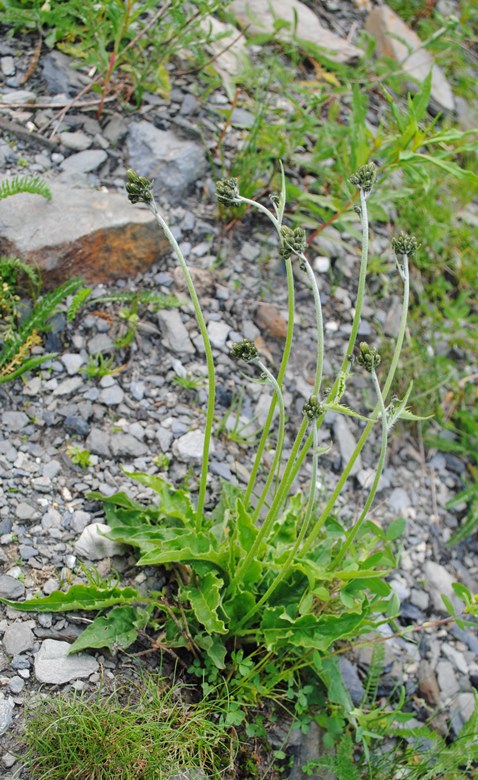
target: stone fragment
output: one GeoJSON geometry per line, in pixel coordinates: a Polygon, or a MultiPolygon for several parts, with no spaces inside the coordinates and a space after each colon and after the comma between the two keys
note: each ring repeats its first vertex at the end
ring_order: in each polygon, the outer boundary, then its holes
{"type": "Polygon", "coordinates": [[[453,601],[455,597],[452,585],[458,579],[452,576],[443,566],[433,561],[426,561],[424,565],[424,586],[430,595],[434,609],[439,612],[448,613],[441,597],[442,594],[446,596],[453,601]]]}
{"type": "MultiPolygon", "coordinates": [[[[13,431],[20,431],[28,425],[29,419],[26,414],[22,412],[10,411],[4,411],[2,414],[2,425],[9,429],[13,431]]],[[[2,218],[3,220],[3,213],[2,218]]]]}
{"type": "Polygon", "coordinates": [[[63,94],[70,98],[79,91],[84,85],[84,76],[76,69],[71,66],[73,59],[55,49],[42,57],[42,76],[46,81],[50,94],[63,94]]]}
{"type": "MultiPolygon", "coordinates": [[[[346,418],[342,415],[335,415],[333,426],[335,440],[338,445],[343,462],[343,466],[347,465],[356,447],[356,441],[346,418]]],[[[359,454],[350,472],[352,476],[356,475],[362,468],[361,456],[359,454]]]]}
{"type": "Polygon", "coordinates": [[[53,395],[56,396],[71,395],[81,388],[85,381],[84,377],[76,376],[71,376],[64,380],[57,386],[53,392],[53,395]]]}
{"type": "Polygon", "coordinates": [[[71,376],[77,374],[84,362],[84,358],[81,354],[75,353],[64,353],[60,358],[66,369],[67,373],[71,376]]]}
{"type": "Polygon", "coordinates": [[[442,693],[445,698],[450,698],[456,695],[460,689],[455,673],[453,665],[450,661],[440,661],[437,665],[436,669],[438,685],[442,693]]]}
{"type": "Polygon", "coordinates": [[[147,446],[132,435],[128,433],[113,433],[110,438],[110,445],[111,451],[114,457],[140,457],[147,454],[148,450],[147,446]]]}
{"type": "Polygon", "coordinates": [[[0,575],[0,596],[4,598],[13,599],[17,599],[24,595],[25,592],[25,588],[24,584],[15,578],[9,575],[0,575]]]}
{"type": "Polygon", "coordinates": [[[157,129],[154,125],[149,122],[143,120],[131,124],[128,132],[127,145],[130,166],[143,176],[154,179],[154,192],[158,199],[165,197],[169,203],[174,204],[181,202],[196,181],[207,172],[207,163],[203,147],[195,141],[185,140],[179,137],[171,130],[165,131],[157,129]]]}
{"type": "Polygon", "coordinates": [[[176,353],[180,353],[195,354],[195,349],[190,339],[187,329],[182,321],[181,316],[178,310],[174,309],[169,310],[165,309],[158,312],[158,319],[165,344],[167,348],[176,353]]]}
{"type": "Polygon", "coordinates": [[[389,506],[392,511],[397,514],[401,514],[406,513],[411,505],[411,501],[407,492],[404,488],[396,487],[392,492],[388,499],[389,506]]]}
{"type": "Polygon", "coordinates": [[[9,728],[12,723],[13,717],[12,719],[14,705],[14,701],[11,697],[7,697],[0,691],[0,736],[4,734],[9,728]]]}
{"type": "Polygon", "coordinates": [[[440,698],[440,691],[436,677],[436,676],[428,661],[423,660],[419,662],[418,673],[418,686],[421,694],[427,703],[435,707],[438,703],[440,698]]]}
{"type": "Polygon", "coordinates": [[[34,519],[37,515],[36,509],[26,502],[20,502],[17,506],[15,512],[16,517],[21,520],[30,520],[34,519]]]}
{"type": "MultiPolygon", "coordinates": [[[[212,272],[208,269],[190,267],[189,271],[195,287],[196,291],[199,296],[206,295],[213,295],[215,288],[214,278],[212,272]]],[[[175,289],[178,293],[187,293],[187,289],[186,284],[182,270],[179,266],[173,270],[173,274],[175,289]]]]}
{"type": "Polygon", "coordinates": [[[339,668],[345,686],[350,694],[353,704],[357,706],[360,705],[363,700],[365,695],[365,691],[357,671],[356,667],[349,659],[344,656],[339,656],[339,668]]]}
{"type": "Polygon", "coordinates": [[[106,432],[98,428],[92,428],[90,433],[86,441],[86,448],[93,453],[105,457],[111,457],[110,438],[106,432]]]}
{"type": "Polygon", "coordinates": [[[53,684],[63,684],[75,679],[87,677],[99,670],[99,665],[95,658],[85,653],[68,655],[71,646],[68,642],[46,639],[35,657],[34,668],[36,678],[40,683],[53,684]]]}
{"type": "Polygon", "coordinates": [[[22,621],[17,620],[9,625],[5,631],[3,638],[3,646],[6,653],[11,656],[19,655],[23,652],[32,648],[34,643],[34,635],[29,625],[22,621]]]}
{"type": "Polygon", "coordinates": [[[475,695],[471,692],[460,692],[451,706],[451,718],[452,729],[457,737],[463,726],[471,717],[475,709],[476,703],[475,695]]]}
{"type": "MultiPolygon", "coordinates": [[[[173,454],[180,460],[189,463],[201,463],[203,455],[204,433],[199,430],[193,430],[185,434],[176,440],[173,444],[173,454]]],[[[210,452],[214,452],[214,448],[212,445],[210,452]]]]}
{"type": "Polygon", "coordinates": [[[292,37],[312,43],[321,48],[327,50],[327,57],[336,62],[349,62],[362,57],[364,53],[355,46],[344,39],[322,27],[316,14],[303,3],[298,0],[275,0],[272,5],[269,0],[233,0],[229,8],[243,27],[247,27],[247,33],[251,35],[269,33],[281,40],[289,41],[292,37]],[[278,19],[288,22],[287,26],[278,28],[276,23],[278,19]]]}
{"type": "Polygon", "coordinates": [[[60,165],[62,171],[70,176],[80,175],[86,173],[94,171],[107,160],[107,154],[104,150],[92,149],[78,152],[67,157],[60,165]]]}
{"type": "Polygon", "coordinates": [[[60,142],[67,148],[78,152],[86,150],[92,145],[92,138],[83,132],[81,131],[72,132],[66,131],[61,133],[60,134],[60,142]]]}
{"type": "Polygon", "coordinates": [[[110,540],[101,535],[111,530],[108,525],[100,523],[92,523],[84,529],[75,545],[75,552],[80,555],[92,561],[124,554],[129,550],[127,546],[110,540]]]}
{"type": "Polygon", "coordinates": [[[227,323],[220,321],[210,321],[207,327],[209,337],[212,345],[218,349],[224,349],[230,330],[230,326],[227,323]]]}
{"type": "Polygon", "coordinates": [[[256,308],[255,317],[255,322],[261,331],[265,331],[268,335],[279,338],[285,338],[287,331],[287,323],[283,317],[278,307],[273,304],[264,302],[260,302],[256,308]]]}
{"type": "Polygon", "coordinates": [[[124,392],[120,386],[116,383],[111,386],[105,388],[101,390],[99,398],[100,402],[108,406],[115,406],[119,404],[123,401],[124,397],[124,392]]]}
{"type": "Polygon", "coordinates": [[[432,56],[429,51],[425,49],[418,35],[406,25],[400,17],[387,5],[382,5],[373,9],[368,17],[365,25],[368,32],[375,37],[377,45],[377,55],[382,56],[387,56],[402,65],[402,72],[409,75],[418,82],[423,82],[432,70],[432,80],[431,95],[439,110],[454,111],[455,103],[452,90],[442,70],[435,64],[432,56]]]}
{"type": "Polygon", "coordinates": [[[81,277],[88,283],[102,283],[114,279],[135,276],[160,259],[169,247],[169,242],[159,232],[153,216],[147,210],[132,207],[124,194],[97,191],[58,183],[51,183],[52,202],[26,193],[2,201],[2,231],[0,237],[0,253],[20,257],[30,263],[38,265],[43,272],[43,282],[50,287],[75,276],[81,277]]]}

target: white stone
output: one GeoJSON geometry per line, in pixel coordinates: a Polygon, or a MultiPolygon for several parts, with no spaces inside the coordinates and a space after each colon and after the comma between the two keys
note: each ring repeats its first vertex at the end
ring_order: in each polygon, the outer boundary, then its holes
{"type": "Polygon", "coordinates": [[[430,595],[434,609],[439,612],[444,613],[448,612],[441,598],[442,594],[453,600],[455,596],[452,586],[453,583],[457,581],[457,578],[452,576],[443,566],[433,561],[427,561],[424,565],[423,571],[424,573],[424,586],[430,595]]]}
{"type": "Polygon", "coordinates": [[[220,321],[210,321],[207,327],[208,334],[212,345],[218,349],[223,349],[225,345],[230,332],[230,327],[227,323],[220,321]]]}
{"type": "Polygon", "coordinates": [[[88,677],[99,669],[99,665],[95,658],[84,653],[68,655],[71,645],[67,642],[47,639],[43,641],[39,653],[35,656],[34,669],[36,678],[40,683],[55,684],[62,684],[78,678],[88,677]]]}
{"type": "Polygon", "coordinates": [[[75,545],[75,552],[80,555],[90,560],[99,560],[117,555],[123,555],[129,550],[127,546],[108,539],[101,534],[108,533],[111,529],[108,525],[100,523],[92,523],[84,529],[75,545]]]}
{"type": "MultiPolygon", "coordinates": [[[[189,463],[198,463],[202,462],[204,441],[204,433],[199,430],[193,430],[185,434],[176,440],[173,444],[173,454],[180,460],[189,463]]],[[[210,452],[214,452],[214,448],[212,445],[210,452]]]]}

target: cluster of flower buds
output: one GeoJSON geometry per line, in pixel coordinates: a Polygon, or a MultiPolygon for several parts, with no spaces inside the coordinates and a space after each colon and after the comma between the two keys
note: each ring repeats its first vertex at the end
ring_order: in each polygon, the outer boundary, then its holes
{"type": "Polygon", "coordinates": [[[372,162],[358,168],[357,172],[352,175],[349,180],[351,184],[362,190],[366,193],[368,193],[372,190],[376,177],[376,165],[372,162]]]}
{"type": "Polygon", "coordinates": [[[281,237],[282,241],[280,250],[280,254],[283,259],[288,259],[293,254],[299,255],[303,253],[306,247],[306,234],[303,228],[299,227],[293,229],[283,225],[280,229],[281,237]]]}
{"type": "Polygon", "coordinates": [[[153,200],[152,185],[153,187],[152,181],[145,177],[143,177],[136,173],[132,168],[127,171],[127,182],[125,187],[128,194],[128,198],[132,204],[140,202],[147,204],[153,200]]]}
{"type": "Polygon", "coordinates": [[[305,416],[307,416],[309,420],[313,420],[318,418],[325,412],[325,408],[323,403],[319,402],[317,396],[313,395],[309,399],[305,404],[303,408],[303,412],[305,416]]]}
{"type": "Polygon", "coordinates": [[[224,178],[216,181],[216,197],[218,202],[226,206],[232,206],[237,205],[240,196],[238,180],[237,178],[224,178]]]}
{"type": "Polygon", "coordinates": [[[247,362],[253,361],[258,358],[258,352],[254,344],[248,339],[244,339],[244,340],[233,345],[229,353],[231,358],[238,360],[243,360],[247,362]]]}
{"type": "Polygon", "coordinates": [[[381,361],[381,357],[378,353],[375,347],[371,347],[365,342],[361,342],[359,346],[360,351],[357,360],[358,364],[364,367],[370,373],[378,367],[381,361]]]}
{"type": "Polygon", "coordinates": [[[401,232],[392,238],[392,248],[396,255],[406,255],[410,258],[417,250],[419,245],[417,240],[414,235],[409,235],[403,232],[401,232]]]}

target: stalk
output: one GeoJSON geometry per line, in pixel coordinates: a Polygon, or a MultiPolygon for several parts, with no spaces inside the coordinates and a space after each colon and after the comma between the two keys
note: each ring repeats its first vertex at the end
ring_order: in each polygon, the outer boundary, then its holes
{"type": "Polygon", "coordinates": [[[196,527],[199,532],[202,527],[202,516],[204,508],[207,482],[209,454],[213,427],[215,396],[215,372],[213,355],[205,321],[200,304],[187,263],[175,238],[159,211],[153,196],[147,206],[164,232],[175,253],[183,272],[186,284],[193,306],[205,349],[208,378],[208,397],[205,432],[196,519],[196,527]]]}

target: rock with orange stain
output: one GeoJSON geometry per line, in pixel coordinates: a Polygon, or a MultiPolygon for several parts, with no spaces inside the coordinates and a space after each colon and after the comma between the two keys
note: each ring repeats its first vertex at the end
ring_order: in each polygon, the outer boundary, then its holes
{"type": "Polygon", "coordinates": [[[45,287],[52,287],[65,280],[77,276],[89,284],[105,283],[118,278],[128,278],[145,271],[169,252],[169,244],[157,227],[155,219],[147,209],[133,206],[129,203],[126,194],[98,191],[55,183],[50,185],[53,200],[48,201],[36,195],[20,194],[3,201],[0,211],[0,254],[15,256],[40,268],[45,287]]]}
{"type": "Polygon", "coordinates": [[[256,325],[264,332],[271,336],[279,338],[285,338],[287,331],[287,323],[278,307],[272,304],[264,302],[260,302],[256,308],[255,319],[256,325]]]}

